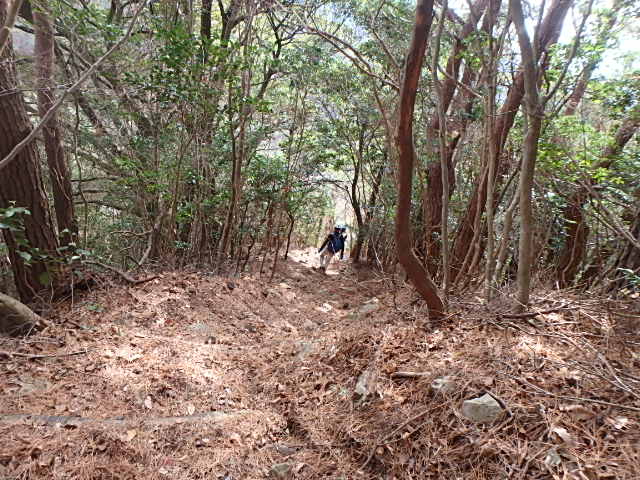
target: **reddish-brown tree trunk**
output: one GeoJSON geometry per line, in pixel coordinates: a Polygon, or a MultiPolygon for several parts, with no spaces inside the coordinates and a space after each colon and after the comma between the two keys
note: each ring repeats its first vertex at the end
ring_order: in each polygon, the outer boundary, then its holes
{"type": "MultiPolygon", "coordinates": [[[[54,201],[54,206],[61,245],[65,247],[77,239],[78,228],[75,216],[72,187],[68,168],[65,157],[57,115],[53,115],[43,129],[47,162],[49,169],[54,201]]],[[[35,40],[35,53],[37,77],[37,95],[39,116],[43,117],[53,105],[54,101],[53,79],[54,55],[54,33],[52,23],[45,12],[40,9],[34,12],[35,40]]]]}
{"type": "MultiPolygon", "coordinates": [[[[35,143],[31,143],[19,153],[17,158],[6,167],[0,176],[0,208],[6,208],[12,205],[27,208],[31,215],[23,215],[24,236],[31,250],[19,245],[17,236],[3,228],[3,234],[9,250],[9,256],[17,290],[23,303],[33,303],[43,292],[51,279],[49,272],[49,262],[31,249],[37,248],[40,254],[52,256],[56,251],[56,239],[51,225],[47,203],[42,182],[37,149],[35,143]],[[21,253],[33,255],[28,265],[21,253]]],[[[32,128],[27,114],[23,97],[17,85],[12,44],[10,38],[0,58],[0,91],[5,92],[0,97],[0,158],[4,158],[18,143],[28,135],[32,128]]],[[[0,0],[0,24],[4,23],[8,4],[8,0],[0,0]]]]}
{"type": "Polygon", "coordinates": [[[413,137],[413,119],[417,89],[433,17],[433,0],[419,0],[416,7],[416,18],[411,43],[406,59],[401,86],[398,124],[396,138],[396,144],[398,152],[398,193],[395,232],[397,255],[399,261],[404,268],[410,281],[426,302],[430,318],[441,319],[444,313],[444,305],[438,294],[435,285],[413,252],[410,215],[411,207],[413,168],[415,157],[413,137]]]}
{"type": "MultiPolygon", "coordinates": [[[[427,164],[427,184],[423,198],[424,214],[425,264],[430,275],[435,277],[440,263],[441,241],[442,194],[443,190],[442,177],[442,162],[438,159],[434,159],[427,164]]],[[[447,75],[442,81],[442,105],[445,112],[449,109],[455,93],[465,46],[464,42],[476,29],[477,24],[488,4],[488,0],[479,0],[473,5],[468,18],[454,44],[454,48],[448,60],[446,69],[447,75]]],[[[466,129],[469,117],[465,116],[458,126],[458,134],[447,144],[446,159],[447,171],[449,182],[449,198],[453,194],[455,187],[455,174],[452,163],[452,159],[459,140],[466,129]]],[[[470,86],[476,76],[472,68],[466,68],[460,83],[466,86],[470,86]]],[[[430,127],[432,138],[437,138],[440,124],[438,115],[434,115],[430,127]]],[[[463,108],[468,111],[472,106],[468,92],[462,90],[459,103],[465,104],[463,108]]],[[[495,13],[495,5],[499,7],[500,1],[496,0],[493,11],[489,15],[495,13]]]]}

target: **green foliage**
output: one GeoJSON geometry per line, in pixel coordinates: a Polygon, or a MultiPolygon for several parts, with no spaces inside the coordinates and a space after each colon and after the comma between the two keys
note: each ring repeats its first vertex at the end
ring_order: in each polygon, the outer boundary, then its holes
{"type": "MultiPolygon", "coordinates": [[[[22,249],[29,247],[25,234],[24,225],[22,218],[23,215],[30,215],[31,213],[27,208],[15,206],[15,202],[10,202],[10,206],[6,208],[0,208],[0,230],[7,230],[11,233],[18,247],[22,249]]],[[[27,263],[31,261],[33,255],[27,251],[21,250],[18,253],[27,263]]]]}

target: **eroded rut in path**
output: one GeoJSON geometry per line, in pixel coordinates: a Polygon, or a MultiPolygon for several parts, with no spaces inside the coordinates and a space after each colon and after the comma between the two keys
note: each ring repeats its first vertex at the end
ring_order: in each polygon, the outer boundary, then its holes
{"type": "MultiPolygon", "coordinates": [[[[318,439],[310,438],[307,424],[318,399],[300,397],[302,382],[315,382],[311,389],[317,396],[346,395],[331,380],[331,368],[314,360],[331,354],[336,330],[355,320],[360,306],[383,287],[374,277],[359,273],[346,263],[334,264],[326,276],[310,268],[316,260],[311,251],[297,251],[272,282],[256,274],[234,279],[211,276],[201,273],[169,273],[146,285],[93,292],[59,313],[60,329],[45,333],[28,344],[8,345],[6,350],[52,355],[36,360],[12,357],[4,364],[2,412],[5,416],[0,426],[4,438],[14,438],[2,448],[7,472],[17,472],[30,449],[37,448],[39,461],[27,467],[32,475],[82,478],[101,468],[108,468],[116,478],[198,478],[204,474],[216,474],[223,478],[264,478],[278,464],[287,464],[287,475],[302,475],[318,459],[318,439]],[[54,356],[67,351],[87,351],[71,357],[54,356]],[[298,410],[309,409],[303,417],[298,410]]],[[[319,411],[315,422],[331,422],[319,411]]]]}

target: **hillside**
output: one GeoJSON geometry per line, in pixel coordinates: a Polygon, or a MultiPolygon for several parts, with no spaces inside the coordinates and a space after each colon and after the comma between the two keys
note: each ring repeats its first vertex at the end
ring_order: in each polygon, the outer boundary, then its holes
{"type": "Polygon", "coordinates": [[[202,272],[168,272],[145,284],[130,287],[109,284],[55,306],[54,327],[21,340],[1,340],[0,478],[148,479],[373,478],[510,478],[633,479],[640,461],[640,370],[637,302],[601,302],[537,292],[534,311],[554,310],[537,316],[506,319],[497,313],[502,306],[483,307],[474,296],[452,301],[449,317],[436,326],[424,321],[424,306],[399,281],[343,262],[324,275],[310,269],[315,259],[311,251],[296,251],[271,281],[254,273],[231,279],[202,272]],[[462,403],[488,392],[504,409],[494,420],[482,425],[466,418],[462,403]]]}

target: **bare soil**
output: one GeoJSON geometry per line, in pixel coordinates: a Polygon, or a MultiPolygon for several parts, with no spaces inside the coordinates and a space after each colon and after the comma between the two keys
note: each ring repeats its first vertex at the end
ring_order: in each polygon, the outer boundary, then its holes
{"type": "Polygon", "coordinates": [[[441,325],[430,325],[412,290],[393,279],[347,263],[334,264],[326,276],[311,269],[316,259],[311,250],[295,252],[272,280],[256,273],[230,279],[201,272],[169,272],[143,285],[100,288],[57,306],[50,318],[56,325],[27,339],[0,339],[0,478],[141,479],[260,479],[264,478],[345,479],[503,479],[629,479],[640,478],[640,319],[637,302],[575,297],[566,292],[538,292],[533,310],[556,310],[530,318],[503,318],[498,313],[506,309],[499,302],[487,308],[473,295],[451,301],[449,318],[441,325]],[[488,392],[506,408],[503,417],[490,425],[474,424],[461,414],[461,402],[488,392]],[[355,384],[364,370],[369,373],[370,394],[364,400],[354,397],[355,384]],[[434,379],[445,375],[452,377],[456,388],[444,395],[429,387],[434,379]]]}

